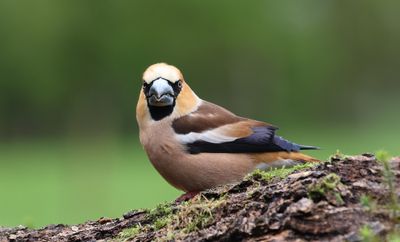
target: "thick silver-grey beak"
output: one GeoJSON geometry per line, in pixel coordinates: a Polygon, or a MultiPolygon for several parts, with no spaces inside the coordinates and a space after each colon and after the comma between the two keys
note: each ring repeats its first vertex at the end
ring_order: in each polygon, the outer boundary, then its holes
{"type": "Polygon", "coordinates": [[[174,99],[174,91],[173,89],[166,80],[162,79],[159,79],[155,80],[150,88],[148,95],[148,104],[154,106],[160,106],[158,107],[173,105],[174,99]]]}

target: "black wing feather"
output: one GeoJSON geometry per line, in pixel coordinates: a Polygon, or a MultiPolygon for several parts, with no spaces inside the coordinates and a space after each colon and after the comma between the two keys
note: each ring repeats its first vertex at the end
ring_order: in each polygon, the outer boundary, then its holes
{"type": "Polygon", "coordinates": [[[293,143],[280,137],[275,135],[276,128],[272,126],[261,126],[257,127],[252,127],[253,133],[249,136],[235,140],[230,142],[218,143],[213,143],[202,141],[198,141],[191,143],[187,144],[188,150],[191,154],[206,153],[246,153],[269,152],[285,151],[290,152],[296,152],[302,149],[317,149],[317,147],[309,146],[304,146],[293,143]]]}

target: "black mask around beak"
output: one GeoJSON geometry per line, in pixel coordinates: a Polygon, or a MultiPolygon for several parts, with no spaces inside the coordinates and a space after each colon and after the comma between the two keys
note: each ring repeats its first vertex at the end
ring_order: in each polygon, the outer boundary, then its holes
{"type": "Polygon", "coordinates": [[[167,80],[160,78],[157,79],[151,83],[147,90],[145,90],[145,94],[147,98],[148,105],[153,106],[159,107],[170,106],[174,104],[175,97],[175,93],[174,90],[167,80]]]}

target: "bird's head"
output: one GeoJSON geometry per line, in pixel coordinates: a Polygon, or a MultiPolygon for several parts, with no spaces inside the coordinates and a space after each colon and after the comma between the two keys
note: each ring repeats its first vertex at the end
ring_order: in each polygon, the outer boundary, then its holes
{"type": "Polygon", "coordinates": [[[146,69],[143,75],[143,84],[141,94],[138,105],[140,105],[140,102],[145,100],[148,109],[153,120],[159,120],[167,116],[171,115],[174,110],[177,110],[177,116],[188,112],[189,110],[194,109],[198,102],[198,98],[186,83],[180,70],[174,66],[163,63],[158,63],[150,66],[146,69]]]}
{"type": "Polygon", "coordinates": [[[170,106],[174,104],[182,89],[183,78],[182,74],[176,67],[163,63],[160,63],[149,66],[146,70],[143,75],[143,92],[146,98],[148,106],[161,107],[170,106]]]}

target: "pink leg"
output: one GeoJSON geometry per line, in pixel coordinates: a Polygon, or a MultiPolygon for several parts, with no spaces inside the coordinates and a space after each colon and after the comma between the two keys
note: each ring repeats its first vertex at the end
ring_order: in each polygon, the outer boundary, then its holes
{"type": "Polygon", "coordinates": [[[197,191],[191,191],[193,192],[188,192],[182,195],[175,200],[175,202],[179,203],[185,201],[187,201],[191,199],[197,195],[198,194],[200,193],[197,191]]]}

